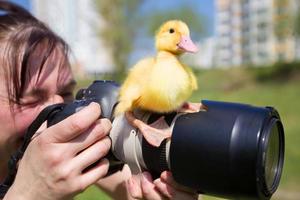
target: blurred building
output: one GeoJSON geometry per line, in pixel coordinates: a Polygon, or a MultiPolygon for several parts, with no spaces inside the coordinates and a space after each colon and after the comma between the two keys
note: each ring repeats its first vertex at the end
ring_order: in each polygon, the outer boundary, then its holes
{"type": "Polygon", "coordinates": [[[189,56],[191,61],[190,62],[189,64],[199,68],[211,68],[215,66],[214,58],[215,54],[215,38],[213,37],[209,37],[200,41],[197,45],[198,47],[199,45],[199,50],[196,55],[191,55],[189,56]]]}
{"type": "Polygon", "coordinates": [[[297,54],[297,41],[292,32],[293,22],[292,18],[297,10],[295,4],[299,3],[298,0],[215,0],[216,20],[215,24],[216,30],[216,49],[215,56],[216,66],[224,67],[229,66],[256,65],[264,65],[273,63],[277,61],[291,61],[297,58],[299,58],[297,54]]]}
{"type": "Polygon", "coordinates": [[[82,73],[105,73],[113,71],[112,65],[112,61],[109,55],[109,49],[106,48],[99,38],[99,30],[105,23],[101,20],[101,16],[96,12],[94,2],[93,0],[75,0],[77,1],[69,0],[31,0],[32,11],[35,16],[47,24],[64,39],[65,39],[70,46],[73,53],[71,56],[73,63],[75,75],[79,75],[82,73]]]}

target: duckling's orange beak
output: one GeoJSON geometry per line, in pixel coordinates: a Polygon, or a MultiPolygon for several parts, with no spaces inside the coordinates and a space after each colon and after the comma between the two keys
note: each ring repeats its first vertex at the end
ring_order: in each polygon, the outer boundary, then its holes
{"type": "Polygon", "coordinates": [[[182,36],[180,41],[177,45],[180,49],[186,52],[195,53],[198,51],[198,48],[193,42],[189,36],[182,36]]]}

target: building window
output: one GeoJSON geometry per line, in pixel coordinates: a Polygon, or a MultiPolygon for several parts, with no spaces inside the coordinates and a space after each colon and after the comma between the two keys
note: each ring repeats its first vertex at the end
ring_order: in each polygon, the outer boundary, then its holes
{"type": "Polygon", "coordinates": [[[257,42],[259,43],[263,43],[267,41],[267,35],[264,33],[262,33],[258,35],[257,38],[257,42]]]}
{"type": "Polygon", "coordinates": [[[283,53],[279,53],[278,56],[278,60],[280,61],[284,61],[285,59],[285,54],[283,53]]]}
{"type": "Polygon", "coordinates": [[[267,52],[259,51],[258,54],[257,54],[260,59],[266,60],[268,57],[268,56],[267,52]]]}
{"type": "Polygon", "coordinates": [[[261,8],[257,10],[257,15],[263,15],[267,13],[267,9],[263,8],[261,8]]]}
{"type": "Polygon", "coordinates": [[[257,24],[257,28],[260,29],[266,29],[268,25],[267,22],[261,22],[257,24]]]}

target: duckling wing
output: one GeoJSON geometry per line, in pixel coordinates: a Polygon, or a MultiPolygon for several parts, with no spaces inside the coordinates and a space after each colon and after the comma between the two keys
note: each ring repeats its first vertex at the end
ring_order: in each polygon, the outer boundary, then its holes
{"type": "Polygon", "coordinates": [[[119,102],[116,108],[115,114],[117,115],[126,112],[124,111],[132,110],[135,105],[136,107],[138,100],[139,100],[143,90],[148,82],[149,78],[149,74],[150,74],[153,67],[154,62],[154,58],[148,58],[140,61],[134,66],[133,66],[123,84],[121,87],[119,95],[119,102]]]}
{"type": "Polygon", "coordinates": [[[198,85],[197,80],[194,73],[193,72],[191,68],[185,65],[183,65],[185,69],[188,74],[190,79],[190,83],[192,90],[196,90],[198,89],[198,85]]]}

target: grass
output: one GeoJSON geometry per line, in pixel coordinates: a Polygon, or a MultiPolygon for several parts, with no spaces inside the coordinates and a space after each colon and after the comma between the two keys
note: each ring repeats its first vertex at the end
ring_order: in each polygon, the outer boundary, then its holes
{"type": "Polygon", "coordinates": [[[75,200],[111,200],[111,198],[105,193],[100,190],[95,186],[92,186],[90,187],[84,192],[76,196],[75,200]]]}
{"type": "MultiPolygon", "coordinates": [[[[250,104],[258,106],[273,106],[278,110],[281,116],[285,129],[286,144],[285,161],[283,173],[280,185],[277,191],[273,197],[273,199],[278,199],[294,200],[299,199],[300,195],[300,124],[299,126],[300,120],[300,77],[299,73],[290,79],[286,78],[273,81],[270,79],[267,81],[257,81],[256,77],[257,69],[250,69],[234,68],[236,69],[222,70],[218,69],[201,71],[197,72],[199,86],[199,90],[192,96],[191,101],[201,101],[201,99],[224,101],[238,102],[250,104]]],[[[107,196],[93,186],[77,197],[76,200],[110,199],[107,196]]],[[[204,200],[215,200],[218,198],[204,196],[204,200]]],[[[85,86],[89,81],[85,81],[85,86]]]]}

